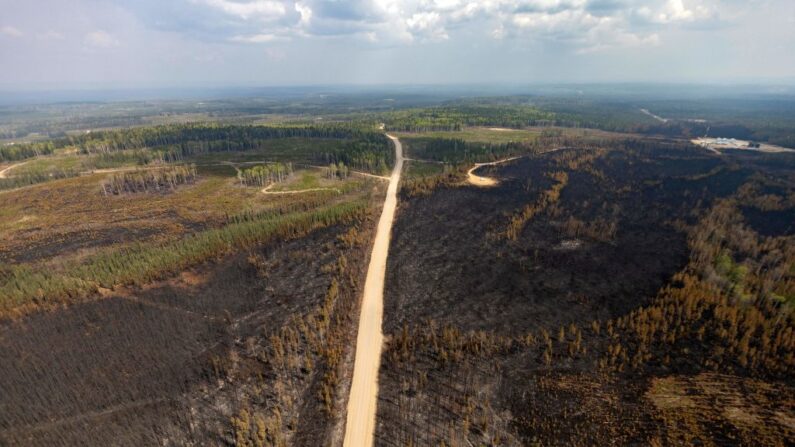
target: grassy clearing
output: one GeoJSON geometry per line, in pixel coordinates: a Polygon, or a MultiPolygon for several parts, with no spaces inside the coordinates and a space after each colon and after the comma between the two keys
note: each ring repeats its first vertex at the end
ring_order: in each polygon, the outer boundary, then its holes
{"type": "Polygon", "coordinates": [[[526,142],[535,140],[540,133],[540,130],[532,129],[510,129],[483,127],[468,127],[458,131],[431,131],[414,133],[404,132],[397,133],[397,137],[409,139],[419,137],[430,138],[453,139],[457,139],[469,142],[492,143],[526,142]]]}
{"type": "Polygon", "coordinates": [[[332,181],[321,181],[329,179],[322,179],[319,170],[315,171],[305,170],[307,171],[297,171],[283,183],[275,184],[271,190],[274,191],[294,191],[317,188],[330,187],[334,186],[328,184],[332,181]]]}
{"type": "MultiPolygon", "coordinates": [[[[198,166],[198,178],[195,184],[185,185],[169,193],[116,196],[102,196],[101,182],[113,174],[97,174],[53,181],[13,191],[0,192],[0,259],[13,260],[45,257],[50,259],[75,255],[84,247],[123,243],[133,237],[139,241],[166,241],[181,237],[188,232],[224,224],[229,217],[247,210],[255,212],[282,208],[298,199],[294,196],[261,194],[259,188],[245,188],[240,185],[231,166],[218,165],[210,168],[198,166]],[[86,241],[77,243],[76,236],[86,241]]],[[[351,182],[346,191],[360,190],[365,184],[351,182]]]]}
{"type": "Polygon", "coordinates": [[[86,172],[101,169],[109,169],[140,166],[162,161],[160,152],[144,149],[131,149],[121,151],[93,154],[78,154],[73,151],[66,153],[30,159],[8,173],[9,176],[39,175],[46,175],[65,171],[77,173],[86,172]]]}
{"type": "Polygon", "coordinates": [[[410,160],[406,164],[405,171],[403,177],[405,179],[421,178],[443,174],[447,165],[441,163],[410,160]]]}
{"type": "Polygon", "coordinates": [[[157,223],[168,213],[187,222],[212,221],[243,208],[254,205],[257,193],[236,187],[233,180],[220,177],[203,178],[194,185],[170,194],[134,197],[103,197],[100,183],[109,174],[95,174],[37,185],[17,191],[10,191],[0,194],[0,232],[8,239],[14,239],[15,224],[2,217],[27,215],[35,221],[35,226],[25,230],[39,232],[81,226],[88,222],[97,227],[101,227],[123,221],[128,224],[138,221],[157,223]]]}
{"type": "Polygon", "coordinates": [[[80,170],[84,167],[81,158],[77,156],[58,156],[56,157],[43,157],[27,161],[27,162],[16,167],[7,173],[8,177],[15,176],[19,176],[39,174],[47,174],[59,171],[75,171],[80,170]]]}
{"type": "Polygon", "coordinates": [[[367,182],[373,183],[372,179],[355,176],[351,176],[344,179],[335,178],[329,179],[325,169],[319,168],[311,168],[309,169],[296,171],[293,175],[284,182],[275,184],[269,190],[275,192],[297,191],[321,188],[327,188],[330,190],[337,190],[341,192],[348,192],[353,190],[362,188],[367,182]]]}
{"type": "Polygon", "coordinates": [[[403,132],[395,133],[402,139],[422,139],[429,138],[462,140],[466,142],[477,143],[503,144],[508,143],[527,143],[532,142],[541,137],[570,137],[608,139],[616,139],[637,136],[630,133],[615,132],[586,128],[550,127],[527,127],[520,129],[514,129],[494,127],[467,127],[460,130],[439,131],[403,132]]]}
{"type": "Polygon", "coordinates": [[[302,172],[300,175],[300,181],[296,182],[296,187],[300,189],[305,189],[321,187],[317,173],[307,172],[302,172]]]}
{"type": "Polygon", "coordinates": [[[207,164],[203,165],[196,165],[197,172],[199,176],[233,177],[236,178],[237,176],[237,171],[232,165],[226,164],[207,164]]]}
{"type": "Polygon", "coordinates": [[[112,169],[135,168],[156,163],[164,164],[160,153],[154,151],[139,149],[108,153],[80,155],[73,152],[28,159],[6,172],[6,178],[0,180],[0,189],[9,189],[77,176],[99,170],[112,169]]]}

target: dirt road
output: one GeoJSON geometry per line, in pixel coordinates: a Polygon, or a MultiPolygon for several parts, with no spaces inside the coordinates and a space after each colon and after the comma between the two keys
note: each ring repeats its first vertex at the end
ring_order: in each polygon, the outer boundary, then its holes
{"type": "Polygon", "coordinates": [[[383,342],[382,324],[384,280],[392,226],[397,204],[397,191],[403,164],[402,147],[400,141],[391,135],[387,135],[395,144],[396,160],[391,176],[382,213],[378,225],[365,283],[357,339],[353,378],[348,403],[344,442],[344,447],[368,447],[373,446],[376,415],[376,408],[378,388],[378,375],[383,342]]]}
{"type": "MultiPolygon", "coordinates": [[[[467,173],[467,181],[471,184],[475,186],[485,187],[496,186],[499,182],[492,178],[478,176],[474,174],[474,171],[481,167],[495,165],[504,163],[526,157],[533,155],[531,154],[527,154],[525,155],[517,156],[485,163],[476,163],[467,173]]],[[[561,150],[568,149],[567,147],[558,147],[553,149],[539,153],[538,155],[547,154],[561,150]]]]}
{"type": "Polygon", "coordinates": [[[7,177],[7,175],[9,171],[15,168],[25,164],[29,162],[27,161],[23,161],[25,162],[21,162],[13,164],[1,170],[0,171],[0,179],[8,178],[7,177]]]}
{"type": "Polygon", "coordinates": [[[333,191],[339,194],[341,191],[336,188],[322,188],[324,187],[316,188],[311,188],[299,190],[275,191],[270,191],[271,188],[276,185],[276,183],[272,183],[267,186],[261,190],[261,193],[266,194],[280,195],[287,194],[297,194],[309,192],[320,191],[333,191]]]}
{"type": "Polygon", "coordinates": [[[669,120],[665,118],[659,116],[651,112],[647,109],[639,109],[642,113],[647,115],[658,121],[663,123],[667,123],[669,120]]]}
{"type": "Polygon", "coordinates": [[[498,182],[494,179],[491,178],[478,176],[473,173],[474,171],[483,166],[487,166],[499,164],[522,158],[522,156],[517,156],[492,162],[484,163],[476,163],[467,173],[467,178],[469,183],[476,186],[485,187],[495,186],[498,182]]]}

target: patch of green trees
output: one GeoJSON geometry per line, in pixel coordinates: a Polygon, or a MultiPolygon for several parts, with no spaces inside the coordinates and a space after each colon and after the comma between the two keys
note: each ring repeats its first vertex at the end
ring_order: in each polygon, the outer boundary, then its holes
{"type": "Polygon", "coordinates": [[[390,130],[415,132],[426,131],[455,131],[467,126],[496,126],[514,128],[553,124],[555,119],[554,113],[543,111],[535,107],[528,105],[494,104],[464,104],[418,109],[411,109],[393,112],[384,117],[386,128],[390,130]]]}
{"type": "Polygon", "coordinates": [[[100,287],[111,288],[121,285],[141,285],[175,274],[189,267],[235,251],[248,248],[274,240],[281,240],[299,237],[317,229],[362,218],[367,211],[367,201],[357,200],[323,207],[315,210],[279,215],[273,214],[229,224],[221,228],[206,230],[167,244],[136,244],[130,247],[98,254],[80,263],[68,265],[58,271],[32,266],[11,266],[0,268],[0,318],[23,314],[41,308],[50,308],[59,304],[73,302],[85,299],[96,293],[100,287]]]}
{"type": "Polygon", "coordinates": [[[34,157],[36,156],[52,154],[57,146],[55,142],[51,141],[45,141],[47,142],[23,143],[8,144],[6,145],[0,146],[0,162],[16,161],[34,157]]]}
{"type": "Polygon", "coordinates": [[[282,182],[293,173],[293,168],[292,163],[274,163],[272,164],[267,164],[254,166],[250,168],[241,170],[240,177],[241,183],[246,186],[254,186],[263,187],[273,183],[282,182]]]}

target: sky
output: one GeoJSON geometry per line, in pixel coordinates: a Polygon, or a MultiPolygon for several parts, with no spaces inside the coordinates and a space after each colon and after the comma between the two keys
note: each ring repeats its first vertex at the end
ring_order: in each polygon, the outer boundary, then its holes
{"type": "Polygon", "coordinates": [[[399,0],[0,0],[0,89],[20,89],[310,85],[503,84],[635,82],[703,83],[718,82],[795,82],[795,0],[399,0]]]}

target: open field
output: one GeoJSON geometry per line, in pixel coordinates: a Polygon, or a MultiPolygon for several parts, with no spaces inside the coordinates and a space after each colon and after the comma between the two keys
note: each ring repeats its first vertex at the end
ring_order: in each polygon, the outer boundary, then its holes
{"type": "Polygon", "coordinates": [[[401,138],[424,137],[429,138],[458,139],[469,142],[494,143],[501,143],[530,141],[536,138],[541,130],[509,129],[503,129],[483,127],[468,127],[458,131],[429,131],[416,133],[400,132],[395,135],[401,138]]]}
{"type": "Polygon", "coordinates": [[[460,130],[442,131],[431,131],[401,132],[395,133],[403,139],[420,139],[427,138],[457,140],[473,143],[497,144],[516,143],[526,143],[533,142],[541,136],[563,136],[583,138],[624,138],[631,135],[625,133],[605,131],[597,129],[557,127],[551,126],[537,127],[529,126],[521,128],[469,127],[460,130]]]}
{"type": "Polygon", "coordinates": [[[62,253],[75,254],[82,248],[128,241],[141,241],[153,237],[178,237],[185,233],[221,224],[228,216],[250,209],[264,209],[275,204],[258,195],[257,190],[239,187],[233,178],[210,176],[201,179],[194,185],[179,189],[173,193],[152,195],[148,194],[105,197],[101,192],[100,181],[107,175],[97,174],[35,185],[22,190],[0,194],[0,208],[2,239],[2,257],[19,262],[38,259],[52,259],[62,253]]]}

